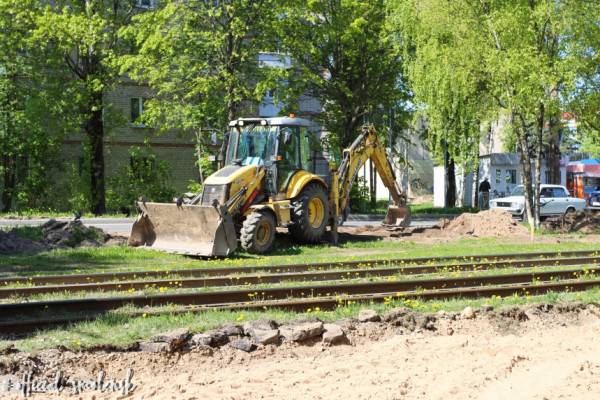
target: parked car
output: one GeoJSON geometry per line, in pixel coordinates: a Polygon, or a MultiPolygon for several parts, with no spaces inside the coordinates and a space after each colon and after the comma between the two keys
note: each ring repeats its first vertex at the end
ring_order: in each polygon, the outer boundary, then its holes
{"type": "MultiPolygon", "coordinates": [[[[559,215],[571,212],[580,211],[584,210],[586,206],[586,200],[570,196],[569,192],[564,186],[554,185],[542,184],[540,188],[540,216],[546,216],[559,215]]],[[[522,184],[514,188],[509,197],[497,198],[490,201],[490,208],[496,208],[506,210],[515,216],[523,218],[525,209],[525,201],[522,184]]]]}
{"type": "Polygon", "coordinates": [[[590,193],[587,197],[587,208],[593,210],[600,210],[600,190],[595,190],[590,193]]]}

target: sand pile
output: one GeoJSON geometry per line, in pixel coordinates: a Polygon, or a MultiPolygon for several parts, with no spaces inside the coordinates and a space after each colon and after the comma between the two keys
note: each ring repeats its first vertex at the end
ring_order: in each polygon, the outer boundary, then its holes
{"type": "Polygon", "coordinates": [[[520,235],[528,235],[528,229],[515,220],[510,213],[497,209],[490,209],[475,214],[469,213],[464,213],[447,223],[443,223],[441,230],[446,234],[461,236],[494,237],[502,237],[520,235]]]}
{"type": "Polygon", "coordinates": [[[569,213],[565,215],[549,218],[542,222],[542,228],[550,231],[562,233],[574,232],[593,233],[600,231],[600,214],[589,212],[578,212],[576,213],[569,213]]]}

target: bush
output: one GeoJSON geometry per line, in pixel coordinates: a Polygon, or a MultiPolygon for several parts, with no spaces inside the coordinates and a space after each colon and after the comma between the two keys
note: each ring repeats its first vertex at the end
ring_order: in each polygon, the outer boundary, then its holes
{"type": "Polygon", "coordinates": [[[350,193],[350,208],[352,212],[359,212],[363,213],[369,211],[370,197],[369,188],[365,177],[357,177],[354,183],[351,188],[350,193]]]}
{"type": "Polygon", "coordinates": [[[139,147],[132,147],[129,152],[131,161],[129,165],[121,167],[117,175],[108,179],[107,200],[107,209],[125,212],[133,209],[136,201],[141,197],[153,202],[171,202],[176,193],[175,191],[169,184],[169,179],[170,167],[166,161],[162,161],[157,159],[156,155],[149,146],[141,148],[139,147]]]}

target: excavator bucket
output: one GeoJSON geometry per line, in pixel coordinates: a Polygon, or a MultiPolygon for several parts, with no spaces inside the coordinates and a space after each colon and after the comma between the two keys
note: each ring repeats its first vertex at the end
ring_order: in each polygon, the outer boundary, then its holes
{"type": "Polygon", "coordinates": [[[411,214],[409,206],[397,206],[389,205],[386,215],[383,222],[384,225],[391,225],[395,226],[408,227],[411,222],[411,214]]]}
{"type": "Polygon", "coordinates": [[[233,222],[230,215],[226,212],[222,214],[216,207],[195,205],[181,205],[166,203],[156,203],[138,202],[137,205],[141,212],[138,218],[133,225],[128,244],[133,247],[144,246],[148,248],[157,249],[172,253],[200,256],[228,256],[237,249],[237,239],[233,222]]]}

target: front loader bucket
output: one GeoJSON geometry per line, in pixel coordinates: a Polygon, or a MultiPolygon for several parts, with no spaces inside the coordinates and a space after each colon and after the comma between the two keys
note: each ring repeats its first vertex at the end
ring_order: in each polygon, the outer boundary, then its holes
{"type": "Polygon", "coordinates": [[[210,206],[188,205],[178,205],[174,203],[155,203],[137,202],[138,207],[142,212],[133,225],[127,245],[135,247],[141,246],[173,253],[203,256],[228,256],[237,249],[237,241],[234,225],[229,215],[221,216],[217,208],[210,206]]]}
{"type": "Polygon", "coordinates": [[[409,206],[397,206],[389,205],[386,215],[383,222],[384,225],[391,225],[404,227],[408,227],[411,222],[411,214],[409,206]]]}

